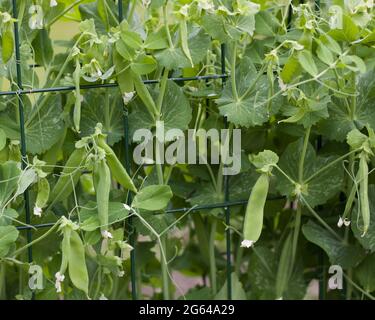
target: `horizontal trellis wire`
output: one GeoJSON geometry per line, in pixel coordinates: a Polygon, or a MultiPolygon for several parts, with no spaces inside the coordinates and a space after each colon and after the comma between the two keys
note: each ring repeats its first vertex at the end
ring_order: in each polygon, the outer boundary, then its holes
{"type": "MultiPolygon", "coordinates": [[[[15,53],[17,82],[18,90],[13,90],[0,92],[0,96],[17,96],[20,118],[20,127],[22,166],[23,170],[27,165],[26,139],[25,132],[23,95],[52,92],[62,92],[75,90],[75,86],[64,86],[49,88],[39,88],[27,90],[23,88],[21,66],[19,32],[17,20],[18,15],[17,10],[17,0],[12,0],[14,24],[15,53]]],[[[225,175],[224,182],[224,203],[219,203],[196,206],[189,208],[179,208],[166,210],[166,213],[172,214],[219,208],[223,208],[225,215],[225,223],[229,227],[231,217],[230,207],[235,206],[242,206],[247,204],[247,200],[230,201],[229,192],[229,177],[225,175]]],[[[197,81],[217,79],[221,79],[223,87],[228,76],[226,72],[225,61],[226,53],[225,44],[221,44],[221,74],[208,75],[191,77],[172,77],[168,79],[177,82],[197,81]]],[[[55,223],[48,223],[31,225],[30,204],[29,193],[26,189],[24,193],[25,209],[25,219],[26,225],[17,227],[18,230],[25,230],[27,234],[27,243],[29,244],[32,240],[32,230],[50,228],[55,223]]],[[[228,300],[232,300],[232,293],[231,274],[232,270],[231,243],[231,231],[228,227],[226,230],[226,257],[227,263],[226,267],[227,293],[228,300]]],[[[134,249],[131,252],[131,270],[132,298],[137,300],[136,283],[136,272],[135,257],[136,253],[135,244],[135,229],[130,218],[129,225],[131,231],[129,237],[130,243],[134,249]]],[[[125,167],[130,173],[130,153],[129,146],[130,142],[128,128],[128,112],[125,108],[124,117],[125,159],[125,167]]],[[[106,83],[102,84],[82,85],[81,89],[111,88],[118,87],[118,83],[106,83]]],[[[118,0],[118,11],[119,21],[123,21],[123,4],[122,0],[118,0]]],[[[28,262],[32,263],[33,259],[32,245],[28,249],[28,262]]],[[[144,84],[154,84],[159,83],[159,80],[144,80],[144,84]]],[[[227,117],[224,117],[224,127],[228,127],[227,117]]],[[[285,197],[275,197],[268,200],[282,199],[285,197]]],[[[127,202],[131,204],[131,196],[129,196],[127,202]]],[[[289,20],[291,17],[291,9],[289,12],[289,20]]],[[[319,1],[316,1],[316,6],[319,6],[319,1]]]]}

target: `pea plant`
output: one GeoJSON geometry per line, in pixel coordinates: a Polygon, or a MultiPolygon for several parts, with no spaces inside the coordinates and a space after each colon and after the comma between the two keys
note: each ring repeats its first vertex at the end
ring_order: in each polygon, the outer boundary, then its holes
{"type": "MultiPolygon", "coordinates": [[[[375,299],[375,181],[372,174],[375,163],[375,77],[375,25],[373,0],[296,1],[292,0],[96,0],[26,0],[18,1],[0,0],[1,75],[0,110],[0,299],[265,299],[375,299]],[[198,152],[188,156],[202,161],[177,161],[179,147],[185,138],[160,136],[157,129],[160,123],[167,129],[193,133],[191,137],[198,144],[198,152]],[[227,175],[228,161],[214,161],[208,150],[222,150],[225,143],[240,146],[240,153],[231,156],[242,165],[238,173],[227,175]],[[147,143],[153,147],[140,165],[132,161],[139,147],[135,138],[140,129],[151,133],[147,143]],[[344,287],[337,290],[328,287],[329,266],[342,268],[344,287]],[[205,144],[198,133],[204,130],[227,130],[227,139],[218,143],[211,135],[205,144]],[[162,162],[164,147],[171,148],[174,161],[162,162]],[[63,40],[58,37],[69,27],[75,35],[63,40]],[[239,129],[242,140],[234,140],[239,129]]],[[[140,144],[146,148],[147,138],[140,144]]]]}

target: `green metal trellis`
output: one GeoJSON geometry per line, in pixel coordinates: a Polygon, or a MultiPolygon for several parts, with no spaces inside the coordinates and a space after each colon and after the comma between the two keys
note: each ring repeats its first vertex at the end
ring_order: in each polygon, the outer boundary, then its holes
{"type": "MultiPolygon", "coordinates": [[[[17,19],[14,24],[15,53],[17,82],[18,90],[6,91],[0,92],[0,96],[18,96],[18,102],[20,125],[21,150],[22,160],[22,168],[25,169],[27,165],[27,156],[24,115],[24,109],[23,96],[36,93],[57,92],[72,91],[76,88],[72,86],[68,86],[49,88],[40,88],[28,90],[23,89],[21,66],[19,32],[17,19]]],[[[224,182],[224,202],[222,203],[201,205],[190,208],[180,208],[167,210],[166,213],[174,214],[190,211],[192,212],[202,210],[218,208],[223,208],[225,213],[225,219],[226,225],[230,225],[231,214],[230,209],[233,206],[242,206],[247,204],[247,200],[237,201],[230,201],[229,186],[229,177],[225,175],[224,182]]],[[[28,245],[32,240],[32,230],[39,229],[48,228],[54,225],[53,223],[31,225],[30,202],[28,189],[24,193],[26,225],[17,227],[18,230],[26,230],[28,245]]],[[[221,45],[221,74],[202,76],[179,78],[169,78],[169,80],[177,82],[198,81],[213,79],[221,79],[223,86],[227,77],[225,64],[226,50],[225,44],[221,45]]],[[[135,260],[136,255],[135,244],[136,238],[133,223],[130,217],[128,222],[130,233],[129,237],[130,243],[134,248],[131,252],[131,278],[132,298],[137,300],[136,281],[136,269],[135,260]]],[[[232,267],[231,244],[231,231],[229,227],[226,230],[226,260],[227,296],[228,300],[232,300],[232,286],[231,279],[232,267]]],[[[125,162],[124,164],[129,173],[131,168],[130,145],[128,119],[128,111],[126,108],[124,114],[125,162]]],[[[82,85],[80,89],[86,89],[107,88],[118,87],[117,83],[82,85]]],[[[123,0],[118,0],[118,13],[119,21],[123,21],[123,0]]],[[[17,9],[17,0],[12,0],[13,16],[16,20],[18,16],[17,9]]],[[[29,264],[33,261],[33,257],[32,246],[29,246],[27,252],[29,264]]],[[[145,80],[144,84],[154,84],[159,82],[159,80],[145,80]]],[[[227,129],[228,125],[227,120],[224,116],[224,124],[227,129]]],[[[131,196],[129,196],[126,203],[131,204],[131,196]]],[[[271,199],[280,199],[284,197],[269,198],[271,199]]],[[[320,1],[316,1],[317,7],[320,1]]]]}

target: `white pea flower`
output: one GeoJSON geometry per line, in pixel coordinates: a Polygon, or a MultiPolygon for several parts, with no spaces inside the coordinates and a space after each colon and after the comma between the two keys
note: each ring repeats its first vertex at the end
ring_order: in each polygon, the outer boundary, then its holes
{"type": "Polygon", "coordinates": [[[198,8],[201,10],[205,10],[211,13],[213,13],[215,9],[215,6],[212,0],[198,0],[198,8]]]}
{"type": "Polygon", "coordinates": [[[346,218],[342,219],[344,218],[340,217],[338,222],[337,225],[340,229],[343,225],[346,227],[348,227],[350,225],[351,221],[346,218]]]}
{"type": "Polygon", "coordinates": [[[124,208],[129,211],[133,210],[132,209],[129,205],[125,204],[123,204],[124,208]]]}
{"type": "Polygon", "coordinates": [[[108,231],[107,230],[103,230],[101,233],[104,239],[111,239],[113,238],[112,234],[108,231]]]}
{"type": "Polygon", "coordinates": [[[350,224],[352,222],[346,218],[344,220],[344,224],[347,228],[350,224]]]}
{"type": "Polygon", "coordinates": [[[8,12],[3,12],[5,13],[0,13],[1,19],[2,17],[2,22],[5,23],[11,21],[12,17],[11,16],[8,12]]]}
{"type": "Polygon", "coordinates": [[[253,247],[255,242],[251,240],[243,240],[241,243],[241,247],[246,248],[248,248],[253,247]]]}
{"type": "Polygon", "coordinates": [[[99,298],[99,300],[108,300],[108,298],[104,296],[103,292],[99,298]]]}
{"type": "Polygon", "coordinates": [[[142,3],[145,8],[148,8],[151,3],[151,0],[142,0],[142,3]]]}
{"type": "Polygon", "coordinates": [[[55,275],[55,284],[56,292],[59,293],[62,291],[61,284],[64,280],[65,278],[64,274],[63,276],[60,272],[57,272],[55,275]]]}
{"type": "Polygon", "coordinates": [[[117,276],[119,277],[123,277],[125,274],[125,272],[123,271],[118,271],[117,276]]]}
{"type": "Polygon", "coordinates": [[[260,10],[260,5],[256,3],[246,0],[237,0],[237,12],[241,14],[246,16],[253,15],[259,12],[260,10]]]}
{"type": "Polygon", "coordinates": [[[41,217],[42,212],[42,208],[41,208],[37,206],[35,206],[33,212],[34,215],[40,217],[41,217]]]}
{"type": "Polygon", "coordinates": [[[41,6],[39,5],[31,5],[29,9],[29,13],[31,16],[29,20],[29,25],[30,29],[34,30],[35,29],[42,29],[43,27],[43,10],[41,6]]]}
{"type": "Polygon", "coordinates": [[[343,221],[342,217],[340,217],[338,222],[337,225],[340,229],[341,228],[344,222],[343,221]]]}
{"type": "Polygon", "coordinates": [[[128,105],[132,99],[133,99],[135,95],[135,91],[131,91],[133,92],[125,92],[123,95],[123,101],[125,105],[128,105]]]}
{"type": "Polygon", "coordinates": [[[282,91],[286,91],[287,90],[287,86],[279,76],[278,81],[278,83],[280,88],[282,91]]]}
{"type": "Polygon", "coordinates": [[[188,6],[187,4],[182,7],[181,8],[179,11],[180,14],[185,17],[188,17],[189,4],[188,6]]]}
{"type": "Polygon", "coordinates": [[[55,0],[50,0],[50,7],[54,7],[58,5],[57,1],[55,0]]]}

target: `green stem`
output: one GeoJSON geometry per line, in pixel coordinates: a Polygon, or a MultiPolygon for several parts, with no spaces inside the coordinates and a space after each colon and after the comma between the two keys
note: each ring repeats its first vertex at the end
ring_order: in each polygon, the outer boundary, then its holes
{"type": "Polygon", "coordinates": [[[168,2],[168,0],[163,7],[163,16],[165,28],[167,36],[168,44],[169,42],[169,47],[173,49],[174,47],[174,45],[171,36],[168,24],[167,8],[168,2]]]}
{"type": "Polygon", "coordinates": [[[308,144],[311,130],[311,125],[307,130],[305,134],[305,137],[302,151],[299,163],[298,172],[298,179],[300,184],[302,185],[303,181],[303,175],[304,167],[304,163],[307,151],[308,144]]]}
{"type": "Polygon", "coordinates": [[[371,295],[370,293],[366,291],[354,282],[353,282],[349,276],[344,273],[343,274],[343,275],[347,282],[350,283],[350,284],[364,295],[368,297],[369,299],[374,300],[375,300],[375,296],[371,295]]]}
{"type": "Polygon", "coordinates": [[[318,221],[339,241],[343,241],[343,240],[328,224],[316,213],[314,209],[311,208],[311,207],[304,198],[305,197],[301,196],[301,199],[304,204],[307,208],[318,221]]]}
{"type": "MultiPolygon", "coordinates": [[[[163,287],[163,294],[164,300],[170,300],[169,283],[169,279],[167,267],[168,269],[168,267],[163,258],[161,256],[162,281],[163,287]]],[[[167,252],[165,251],[167,247],[167,235],[162,235],[164,236],[160,237],[161,246],[162,246],[166,255],[167,255],[167,252]]]]}
{"type": "Polygon", "coordinates": [[[237,48],[237,42],[235,41],[233,45],[232,55],[231,66],[231,79],[232,93],[235,101],[239,101],[240,100],[238,94],[236,84],[236,66],[237,48]]]}
{"type": "Polygon", "coordinates": [[[160,84],[160,88],[157,103],[156,107],[158,112],[160,118],[162,106],[166,90],[168,79],[169,71],[168,69],[164,69],[163,75],[160,84]]]}
{"type": "Polygon", "coordinates": [[[320,174],[332,166],[343,160],[349,156],[359,151],[361,149],[355,149],[336,159],[332,161],[331,162],[314,173],[306,180],[303,182],[306,184],[308,183],[320,174]]]}
{"type": "MultiPolygon", "coordinates": [[[[36,104],[25,125],[27,126],[27,125],[31,123],[35,116],[39,114],[39,112],[43,107],[47,101],[49,96],[50,92],[46,92],[44,96],[40,103],[36,104]]],[[[58,82],[61,78],[67,66],[71,59],[71,55],[73,51],[74,50],[71,50],[68,55],[61,68],[58,74],[51,85],[52,88],[56,86],[58,82]]],[[[82,38],[85,34],[86,33],[82,33],[78,38],[72,48],[76,47],[82,38]]]]}
{"type": "Polygon", "coordinates": [[[210,278],[212,293],[214,295],[216,295],[217,291],[217,278],[216,276],[217,272],[215,254],[215,239],[217,227],[217,221],[215,218],[211,224],[211,227],[209,241],[209,253],[210,273],[210,278]]]}

